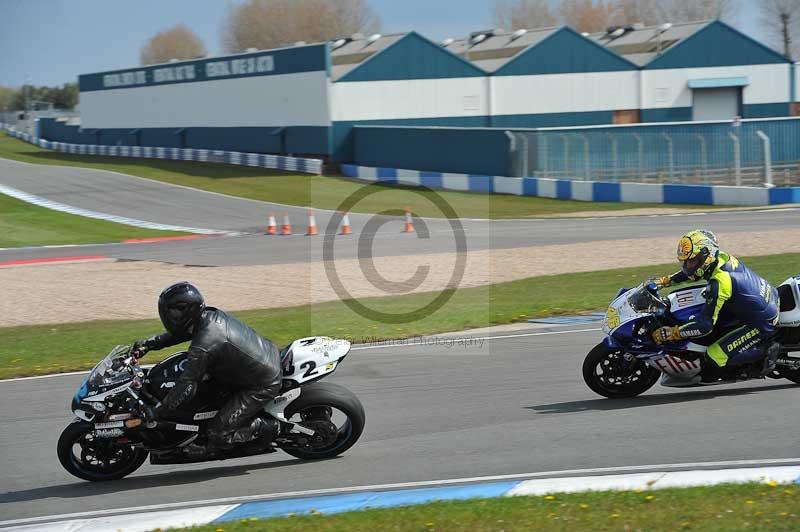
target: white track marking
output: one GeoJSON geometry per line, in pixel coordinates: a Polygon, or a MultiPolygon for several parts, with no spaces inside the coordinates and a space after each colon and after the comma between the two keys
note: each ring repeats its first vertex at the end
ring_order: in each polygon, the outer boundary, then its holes
{"type": "Polygon", "coordinates": [[[234,232],[221,230],[188,227],[156,223],[93,211],[60,203],[0,184],[0,193],[7,195],[28,203],[53,210],[90,218],[113,222],[136,227],[159,230],[194,233],[199,234],[239,234],[234,232]]]}
{"type": "Polygon", "coordinates": [[[0,521],[0,527],[83,518],[185,508],[242,503],[247,502],[368,491],[443,486],[507,480],[543,478],[556,478],[569,475],[582,476],[631,472],[677,470],[688,470],[700,468],[712,468],[753,467],[769,465],[800,465],[800,458],[787,458],[783,459],[764,459],[706,462],[677,463],[563,470],[516,474],[461,478],[347,487],[287,492],[161,504],[36,517],[6,521],[0,521]]]}

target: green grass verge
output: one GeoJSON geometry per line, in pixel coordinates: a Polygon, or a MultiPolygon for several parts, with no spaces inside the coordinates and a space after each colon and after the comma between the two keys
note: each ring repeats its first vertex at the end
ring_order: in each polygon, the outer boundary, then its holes
{"type": "MultiPolygon", "coordinates": [[[[478,218],[516,218],[586,211],[604,211],[645,207],[664,208],[662,204],[596,203],[503,195],[488,195],[442,191],[434,193],[413,188],[393,185],[368,185],[349,179],[322,176],[294,175],[262,169],[220,164],[178,161],[73,155],[42,149],[4,134],[0,135],[0,157],[30,163],[76,166],[114,171],[180,185],[247,198],[292,205],[311,206],[322,209],[338,210],[343,200],[366,186],[378,192],[360,201],[352,211],[372,213],[412,206],[419,216],[442,217],[442,212],[429,200],[435,195],[444,199],[455,211],[459,217],[478,218]]],[[[706,209],[710,206],[689,206],[706,209]]]]}
{"type": "Polygon", "coordinates": [[[669,532],[691,530],[707,532],[757,531],[787,531],[800,529],[800,488],[790,485],[729,484],[707,487],[619,492],[614,491],[544,496],[527,496],[433,503],[415,506],[357,511],[331,515],[312,514],[259,520],[249,519],[214,524],[189,529],[198,532],[290,532],[364,531],[427,532],[463,531],[477,532],[582,531],[628,531],[669,532]]]}
{"type": "Polygon", "coordinates": [[[0,193],[0,247],[16,247],[61,244],[77,244],[117,242],[125,239],[182,235],[186,233],[155,230],[135,227],[117,223],[93,219],[36,206],[0,193]]]}
{"type": "MultiPolygon", "coordinates": [[[[285,344],[297,338],[314,334],[349,338],[357,342],[460,330],[514,322],[528,318],[604,309],[619,287],[636,285],[650,274],[669,274],[675,269],[674,264],[620,269],[596,272],[537,277],[480,287],[459,289],[443,307],[432,314],[406,323],[390,324],[373,321],[354,313],[341,301],[285,308],[240,311],[234,313],[264,335],[279,344],[285,344]]],[[[34,375],[91,368],[111,347],[153,334],[162,328],[157,320],[118,320],[0,328],[0,378],[34,375]]],[[[795,274],[800,253],[744,258],[749,265],[775,284],[795,274]]],[[[358,300],[371,308],[388,313],[414,312],[430,302],[436,294],[424,293],[390,297],[367,298],[358,300]]],[[[148,362],[154,362],[177,349],[148,354],[148,362]]],[[[142,294],[151,298],[156,305],[156,294],[142,294]]]]}

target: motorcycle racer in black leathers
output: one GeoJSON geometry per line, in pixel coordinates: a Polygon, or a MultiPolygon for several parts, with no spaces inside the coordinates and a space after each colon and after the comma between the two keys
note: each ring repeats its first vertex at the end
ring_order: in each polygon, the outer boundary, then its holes
{"type": "Polygon", "coordinates": [[[239,443],[254,440],[259,436],[264,421],[255,415],[280,392],[282,377],[279,350],[277,346],[237,319],[216,308],[206,307],[203,297],[195,286],[187,282],[179,282],[168,287],[160,294],[158,302],[159,315],[167,332],[134,343],[134,348],[140,357],[150,350],[158,350],[187,341],[191,341],[183,371],[175,385],[156,409],[157,415],[165,417],[193,399],[205,374],[236,391],[223,406],[208,427],[208,446],[192,444],[184,448],[184,454],[193,459],[201,459],[239,443]]]}

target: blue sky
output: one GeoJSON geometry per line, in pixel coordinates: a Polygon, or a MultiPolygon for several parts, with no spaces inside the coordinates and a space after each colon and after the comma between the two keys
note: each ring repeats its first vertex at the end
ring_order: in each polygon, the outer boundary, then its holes
{"type": "MultiPolygon", "coordinates": [[[[0,0],[0,85],[17,86],[27,83],[38,85],[55,85],[77,80],[77,74],[137,66],[141,44],[158,31],[182,22],[198,34],[213,55],[221,53],[220,34],[221,24],[231,0],[0,0]]],[[[451,36],[461,36],[473,31],[490,27],[490,0],[370,0],[381,18],[384,33],[415,30],[436,40],[451,36]]],[[[736,27],[756,38],[763,38],[758,23],[757,0],[739,0],[740,8],[736,27]]]]}

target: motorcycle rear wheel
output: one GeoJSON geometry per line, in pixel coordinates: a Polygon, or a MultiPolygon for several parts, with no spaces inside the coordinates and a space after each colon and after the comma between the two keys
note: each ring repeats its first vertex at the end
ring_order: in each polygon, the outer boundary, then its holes
{"type": "Polygon", "coordinates": [[[138,469],[147,459],[148,454],[146,450],[127,445],[119,445],[102,438],[94,438],[91,433],[93,428],[92,424],[77,419],[63,430],[57,445],[58,458],[63,467],[71,474],[84,480],[93,481],[104,481],[121,479],[138,469]],[[76,450],[81,451],[76,456],[76,450]]]}
{"type": "Polygon", "coordinates": [[[331,383],[320,382],[303,387],[300,397],[289,405],[285,412],[286,418],[290,419],[297,414],[316,430],[315,422],[325,424],[330,421],[330,417],[333,411],[343,414],[347,418],[340,427],[335,427],[336,431],[330,438],[320,445],[300,448],[282,448],[285,452],[295,457],[308,460],[332,458],[344,452],[356,443],[364,429],[365,417],[363,406],[357,397],[351,392],[345,388],[331,383]]]}
{"type": "Polygon", "coordinates": [[[601,342],[587,354],[582,369],[584,381],[595,393],[605,397],[614,399],[635,397],[651,388],[659,379],[661,372],[638,360],[628,362],[623,359],[624,352],[620,350],[613,350],[601,342]],[[623,367],[624,364],[629,364],[628,368],[623,367]]]}

